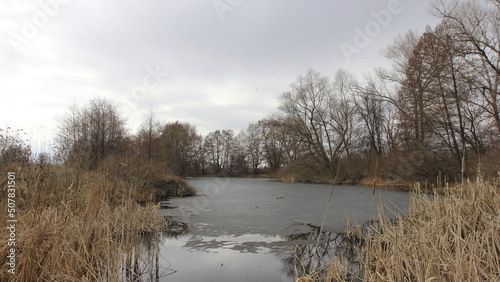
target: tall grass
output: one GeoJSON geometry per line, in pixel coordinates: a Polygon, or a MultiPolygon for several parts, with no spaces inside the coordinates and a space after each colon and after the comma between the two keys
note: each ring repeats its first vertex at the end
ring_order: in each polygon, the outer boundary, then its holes
{"type": "MultiPolygon", "coordinates": [[[[7,255],[11,247],[5,243],[0,246],[1,281],[112,281],[135,280],[141,276],[138,266],[144,252],[144,246],[141,242],[143,238],[167,227],[168,223],[166,219],[158,215],[158,204],[139,204],[136,198],[140,194],[134,184],[104,172],[85,172],[66,167],[51,165],[28,165],[21,168],[15,168],[17,189],[16,201],[17,207],[16,250],[16,274],[12,275],[6,272],[7,255]]],[[[7,226],[6,212],[1,212],[0,222],[1,226],[7,226]]],[[[3,239],[8,235],[6,228],[0,228],[3,239]]],[[[6,196],[2,195],[1,206],[6,207],[6,196]]]]}
{"type": "Polygon", "coordinates": [[[479,182],[469,183],[446,189],[441,193],[432,196],[418,192],[412,195],[410,207],[407,216],[390,220],[381,212],[378,221],[367,228],[352,227],[347,235],[363,239],[365,243],[357,249],[358,261],[354,262],[337,259],[325,266],[321,270],[327,269],[326,275],[321,277],[314,274],[298,279],[298,281],[492,281],[500,281],[500,186],[496,183],[479,182]]]}

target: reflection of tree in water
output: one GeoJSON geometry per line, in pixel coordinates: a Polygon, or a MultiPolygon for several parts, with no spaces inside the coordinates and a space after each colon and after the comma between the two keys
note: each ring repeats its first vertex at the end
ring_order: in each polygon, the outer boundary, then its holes
{"type": "MultiPolygon", "coordinates": [[[[281,236],[282,241],[269,243],[268,248],[274,249],[274,253],[279,257],[283,264],[283,273],[290,277],[304,277],[310,275],[321,281],[328,269],[323,267],[331,262],[335,259],[346,262],[349,262],[350,268],[348,272],[355,275],[358,271],[357,257],[358,249],[363,250],[363,243],[359,237],[346,235],[345,233],[325,232],[320,232],[320,227],[312,225],[308,225],[312,230],[312,232],[281,236]],[[316,245],[319,235],[320,237],[319,243],[316,245]]],[[[131,265],[127,274],[127,280],[138,281],[159,281],[177,271],[170,269],[170,265],[168,261],[160,255],[160,248],[168,238],[172,238],[177,239],[190,232],[187,224],[180,222],[175,222],[170,225],[167,231],[154,233],[142,234],[143,252],[138,263],[131,265]]],[[[275,238],[274,235],[259,234],[262,236],[275,238]]]]}
{"type": "Polygon", "coordinates": [[[334,258],[343,261],[349,262],[352,269],[348,270],[351,274],[357,272],[357,248],[363,247],[363,243],[357,236],[348,236],[344,233],[326,232],[320,233],[320,227],[309,225],[313,230],[313,232],[301,234],[290,235],[283,238],[288,241],[297,242],[292,251],[281,258],[285,268],[285,272],[292,277],[303,277],[313,273],[315,277],[322,278],[328,269],[322,267],[332,262],[334,258]],[[320,237],[319,244],[316,245],[319,235],[320,237]]]}
{"type": "Polygon", "coordinates": [[[161,256],[160,252],[160,248],[167,238],[174,238],[176,239],[190,232],[186,223],[171,221],[166,231],[160,232],[144,232],[139,235],[140,246],[135,246],[134,251],[130,254],[124,257],[124,262],[123,275],[127,281],[159,281],[163,278],[175,273],[176,271],[169,268],[170,264],[166,259],[161,256]]]}
{"type": "Polygon", "coordinates": [[[190,232],[189,225],[186,223],[178,221],[172,220],[169,223],[167,230],[164,232],[162,232],[162,238],[166,239],[167,238],[172,238],[177,239],[182,236],[187,234],[190,232]]]}

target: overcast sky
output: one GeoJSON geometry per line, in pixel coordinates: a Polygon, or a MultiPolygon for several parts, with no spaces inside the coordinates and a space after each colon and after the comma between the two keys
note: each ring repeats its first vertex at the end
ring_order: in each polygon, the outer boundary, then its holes
{"type": "Polygon", "coordinates": [[[275,0],[191,0],[187,1],[155,0],[110,0],[106,1],[82,0],[35,0],[1,0],[0,5],[0,91],[0,127],[23,128],[36,151],[47,150],[57,125],[72,104],[82,105],[95,97],[104,97],[116,103],[127,120],[130,132],[135,132],[151,106],[163,122],[179,120],[196,125],[200,133],[205,134],[216,129],[232,129],[238,132],[250,123],[266,117],[278,107],[277,97],[299,76],[312,68],[332,78],[339,67],[359,76],[387,63],[380,55],[380,49],[389,45],[398,34],[403,34],[411,29],[423,32],[427,25],[433,26],[438,22],[427,14],[428,0],[421,1],[401,0],[297,0],[293,1],[275,0]]]}

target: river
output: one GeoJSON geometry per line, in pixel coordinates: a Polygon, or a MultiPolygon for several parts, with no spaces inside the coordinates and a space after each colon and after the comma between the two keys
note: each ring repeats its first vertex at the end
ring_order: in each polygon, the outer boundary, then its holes
{"type": "Polygon", "coordinates": [[[293,281],[296,273],[302,274],[315,266],[327,263],[336,255],[352,260],[355,256],[352,246],[355,242],[348,240],[343,235],[348,222],[362,224],[376,218],[382,203],[388,216],[400,214],[409,206],[409,194],[405,192],[365,187],[294,183],[284,183],[262,178],[195,178],[187,181],[198,190],[198,196],[187,198],[174,198],[162,203],[161,213],[181,222],[160,238],[159,280],[184,282],[201,281],[293,281]],[[314,252],[319,235],[320,243],[314,252]],[[324,226],[320,234],[320,227],[324,220],[324,226]]]}

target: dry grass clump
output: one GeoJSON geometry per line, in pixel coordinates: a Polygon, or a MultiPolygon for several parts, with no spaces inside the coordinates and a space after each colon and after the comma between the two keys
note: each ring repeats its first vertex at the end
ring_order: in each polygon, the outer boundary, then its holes
{"type": "Polygon", "coordinates": [[[289,163],[284,167],[280,168],[275,174],[275,177],[282,181],[291,183],[295,182],[316,183],[328,183],[331,177],[330,173],[324,170],[318,163],[311,159],[306,158],[299,160],[293,161],[289,163]]]}
{"type": "Polygon", "coordinates": [[[392,280],[397,281],[426,281],[430,280],[443,281],[500,281],[500,199],[499,186],[482,182],[477,182],[448,189],[441,195],[435,194],[432,200],[424,194],[418,194],[412,197],[408,218],[398,218],[393,225],[388,220],[381,218],[378,225],[372,230],[373,236],[369,235],[364,258],[365,280],[380,281],[392,280]]]}
{"type": "MultiPolygon", "coordinates": [[[[111,281],[132,280],[138,276],[137,267],[145,248],[141,242],[144,237],[152,236],[167,226],[167,220],[158,215],[158,207],[154,205],[139,205],[133,197],[134,194],[129,184],[119,179],[113,179],[100,172],[83,172],[66,167],[51,165],[43,166],[31,165],[16,169],[16,205],[17,210],[16,239],[16,275],[7,274],[7,255],[11,247],[6,244],[0,245],[1,281],[111,281]]],[[[0,225],[8,226],[5,212],[1,212],[0,225]]],[[[1,227],[1,238],[6,238],[8,230],[1,227]]],[[[6,207],[6,197],[2,194],[1,206],[6,207]]]]}
{"type": "Polygon", "coordinates": [[[170,176],[166,177],[157,180],[154,184],[153,189],[155,191],[154,196],[158,199],[164,199],[170,197],[183,197],[192,196],[196,195],[196,190],[191,186],[183,179],[177,176],[170,176]]]}
{"type": "Polygon", "coordinates": [[[183,179],[172,174],[166,169],[167,165],[153,164],[146,160],[136,158],[134,159],[124,157],[120,158],[114,157],[110,157],[99,164],[99,170],[109,177],[125,181],[130,187],[134,194],[132,197],[141,203],[156,202],[163,200],[170,197],[183,197],[196,195],[196,190],[183,179]]]}
{"type": "Polygon", "coordinates": [[[362,179],[359,182],[360,185],[368,186],[383,187],[398,187],[402,188],[406,184],[393,180],[386,179],[379,177],[366,177],[362,179]]]}
{"type": "MultiPolygon", "coordinates": [[[[359,265],[359,270],[355,273],[347,271],[354,262],[333,261],[329,266],[327,276],[320,279],[324,281],[348,281],[352,280],[375,281],[500,281],[500,188],[498,184],[477,182],[446,189],[444,192],[431,196],[421,193],[413,194],[408,216],[389,221],[382,213],[378,222],[364,231],[360,227],[351,230],[351,235],[362,237],[365,241],[364,247],[358,248],[359,261],[353,264],[359,265]]],[[[319,281],[305,278],[301,281],[319,281]]]]}
{"type": "Polygon", "coordinates": [[[330,282],[335,281],[349,281],[352,276],[349,269],[349,262],[344,259],[340,259],[339,257],[334,257],[331,262],[327,265],[315,269],[310,273],[304,276],[297,279],[296,282],[305,282],[328,281],[330,282]]]}

